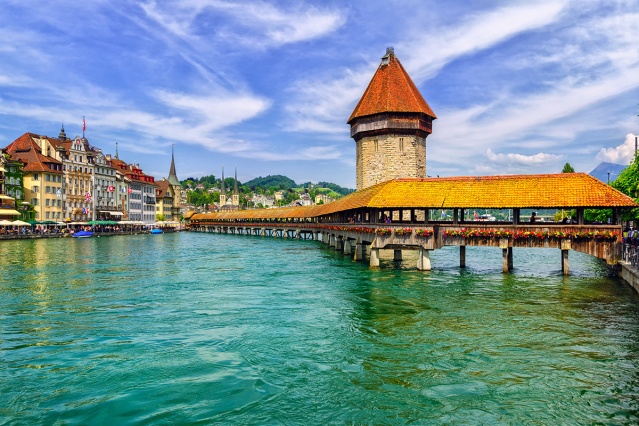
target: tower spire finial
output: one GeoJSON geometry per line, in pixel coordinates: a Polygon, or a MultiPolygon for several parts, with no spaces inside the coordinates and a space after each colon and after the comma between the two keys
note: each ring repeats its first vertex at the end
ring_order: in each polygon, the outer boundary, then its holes
{"type": "Polygon", "coordinates": [[[224,195],[226,194],[225,188],[224,175],[224,167],[222,167],[222,173],[221,190],[221,194],[224,195]]]}
{"type": "Polygon", "coordinates": [[[116,145],[115,158],[118,159],[119,159],[118,150],[118,144],[116,141],[116,145]]]}
{"type": "Polygon", "coordinates": [[[175,166],[174,157],[174,144],[172,144],[172,155],[170,169],[168,179],[167,179],[171,185],[175,186],[179,186],[180,185],[179,180],[177,177],[175,166]]]}

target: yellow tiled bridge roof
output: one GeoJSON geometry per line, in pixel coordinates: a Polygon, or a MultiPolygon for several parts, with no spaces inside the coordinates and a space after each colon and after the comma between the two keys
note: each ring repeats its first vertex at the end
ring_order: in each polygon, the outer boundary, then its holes
{"type": "Polygon", "coordinates": [[[633,199],[608,185],[585,173],[562,173],[560,174],[492,176],[409,179],[397,179],[384,182],[356,192],[325,205],[269,209],[247,210],[192,215],[190,220],[212,219],[217,220],[252,219],[309,218],[362,208],[388,209],[411,208],[425,209],[482,208],[490,209],[529,208],[583,208],[638,207],[633,199]]]}

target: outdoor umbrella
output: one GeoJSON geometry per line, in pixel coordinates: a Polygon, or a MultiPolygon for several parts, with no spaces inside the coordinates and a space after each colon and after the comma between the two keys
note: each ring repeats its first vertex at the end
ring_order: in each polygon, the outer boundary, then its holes
{"type": "Polygon", "coordinates": [[[9,223],[14,226],[31,226],[31,224],[20,220],[17,220],[9,223]]]}

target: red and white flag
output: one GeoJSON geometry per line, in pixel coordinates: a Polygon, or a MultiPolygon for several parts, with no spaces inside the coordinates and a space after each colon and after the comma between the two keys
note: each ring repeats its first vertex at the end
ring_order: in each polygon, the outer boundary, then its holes
{"type": "Polygon", "coordinates": [[[114,190],[114,186],[108,186],[108,192],[113,192],[114,190]]]}
{"type": "Polygon", "coordinates": [[[85,118],[83,115],[83,120],[82,131],[84,132],[86,129],[86,123],[85,118]]]}

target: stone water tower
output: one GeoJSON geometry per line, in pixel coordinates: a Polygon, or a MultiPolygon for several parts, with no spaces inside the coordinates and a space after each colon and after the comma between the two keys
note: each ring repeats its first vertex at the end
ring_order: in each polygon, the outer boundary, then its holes
{"type": "Polygon", "coordinates": [[[426,178],[426,138],[432,131],[432,121],[437,118],[395,55],[393,48],[388,48],[376,72],[348,121],[351,127],[351,137],[356,141],[356,189],[360,190],[378,183],[397,178],[426,178]]]}

